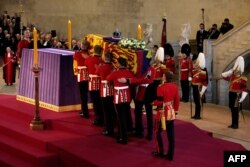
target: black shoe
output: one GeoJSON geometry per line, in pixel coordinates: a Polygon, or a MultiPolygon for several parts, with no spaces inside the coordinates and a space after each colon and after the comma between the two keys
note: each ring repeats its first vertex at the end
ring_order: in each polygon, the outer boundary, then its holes
{"type": "Polygon", "coordinates": [[[133,131],[132,135],[135,137],[139,138],[143,138],[144,137],[144,133],[143,132],[139,132],[133,131]]]}
{"type": "Polygon", "coordinates": [[[164,153],[161,153],[157,151],[153,151],[152,154],[153,156],[161,158],[164,158],[164,153]]]}
{"type": "Polygon", "coordinates": [[[127,144],[127,140],[123,139],[119,138],[121,139],[117,139],[116,141],[119,145],[120,144],[126,145],[127,144]]]}
{"type": "Polygon", "coordinates": [[[114,135],[114,133],[106,131],[103,131],[103,135],[113,137],[114,135]]]}
{"type": "Polygon", "coordinates": [[[80,117],[86,118],[89,118],[89,115],[82,112],[79,113],[80,117]]]}
{"type": "Polygon", "coordinates": [[[192,116],[191,119],[195,119],[196,117],[197,116],[192,116]]]}
{"type": "Polygon", "coordinates": [[[238,129],[238,126],[236,125],[229,125],[228,128],[237,129],[238,129]]]}
{"type": "Polygon", "coordinates": [[[166,157],[164,158],[170,161],[174,160],[173,159],[173,156],[172,156],[168,154],[164,155],[166,157]]]}
{"type": "Polygon", "coordinates": [[[202,118],[200,116],[196,116],[194,119],[198,120],[202,118]]]}
{"type": "Polygon", "coordinates": [[[100,121],[96,119],[96,120],[93,121],[93,125],[98,126],[103,126],[103,123],[100,121]]]}
{"type": "Polygon", "coordinates": [[[198,120],[202,118],[199,116],[193,116],[190,118],[198,120]]]}
{"type": "Polygon", "coordinates": [[[151,141],[153,139],[152,135],[149,135],[149,133],[146,137],[147,140],[151,141]]]}

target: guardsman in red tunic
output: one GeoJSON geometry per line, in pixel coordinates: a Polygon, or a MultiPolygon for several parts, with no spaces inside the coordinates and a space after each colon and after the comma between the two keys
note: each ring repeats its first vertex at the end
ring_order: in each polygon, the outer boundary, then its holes
{"type": "Polygon", "coordinates": [[[128,125],[127,125],[131,118],[130,105],[131,100],[130,93],[130,88],[128,84],[126,83],[121,83],[117,80],[122,76],[126,78],[133,78],[135,77],[133,73],[125,67],[127,67],[127,60],[124,58],[120,57],[118,58],[119,70],[115,71],[114,71],[109,75],[108,75],[106,79],[113,82],[114,86],[114,101],[113,99],[116,109],[116,110],[118,117],[117,116],[119,130],[117,138],[117,143],[126,144],[127,144],[127,129],[128,125]]]}
{"type": "Polygon", "coordinates": [[[89,118],[88,101],[88,70],[86,65],[85,64],[85,60],[90,56],[88,51],[89,47],[89,42],[84,40],[82,43],[82,50],[80,51],[75,52],[74,57],[73,55],[74,65],[74,71],[76,76],[77,74],[77,78],[80,92],[81,102],[81,112],[79,113],[81,117],[89,118]]]}
{"type": "Polygon", "coordinates": [[[102,103],[102,107],[104,116],[104,129],[103,134],[107,136],[113,136],[114,134],[114,128],[115,114],[115,110],[113,100],[113,93],[114,89],[113,84],[106,80],[106,78],[113,70],[112,60],[113,56],[112,53],[108,52],[106,52],[104,56],[104,63],[97,67],[96,74],[101,77],[100,92],[101,99],[102,103]]]}
{"type": "Polygon", "coordinates": [[[174,134],[174,121],[175,117],[178,112],[179,108],[180,97],[179,96],[178,86],[174,83],[173,82],[173,73],[169,71],[165,73],[164,79],[164,83],[158,86],[157,91],[157,98],[154,102],[154,103],[157,107],[156,124],[155,129],[156,127],[157,150],[152,152],[153,155],[159,157],[165,158],[169,160],[173,160],[174,152],[175,141],[174,134]],[[168,151],[166,155],[164,155],[164,148],[162,139],[161,134],[162,130],[166,130],[168,139],[168,151]]]}
{"type": "Polygon", "coordinates": [[[88,57],[85,61],[85,65],[87,66],[89,77],[88,89],[90,93],[93,104],[93,108],[95,115],[95,119],[93,123],[95,125],[102,126],[103,124],[103,112],[101,106],[100,89],[101,77],[97,75],[96,74],[96,69],[99,65],[101,62],[101,58],[100,56],[102,52],[102,47],[99,45],[95,45],[94,48],[94,56],[92,56],[88,57]]]}
{"type": "Polygon", "coordinates": [[[172,48],[171,44],[167,43],[163,45],[164,49],[165,59],[166,70],[169,71],[173,72],[175,74],[176,69],[175,67],[174,52],[173,48],[172,48]]]}
{"type": "Polygon", "coordinates": [[[204,94],[207,88],[208,82],[208,76],[207,71],[205,67],[205,57],[203,53],[201,52],[200,52],[196,60],[194,60],[194,63],[192,71],[192,77],[189,78],[190,82],[191,80],[193,91],[193,97],[195,105],[195,114],[196,115],[192,116],[192,119],[201,119],[200,113],[201,113],[202,98],[204,97],[204,94]]]}
{"type": "Polygon", "coordinates": [[[148,134],[147,132],[146,139],[148,140],[152,140],[153,134],[153,113],[152,102],[156,99],[157,95],[157,86],[161,84],[163,75],[166,71],[166,68],[164,64],[162,64],[164,61],[164,49],[163,47],[159,47],[157,50],[155,58],[154,63],[152,66],[152,68],[154,68],[155,73],[154,75],[153,82],[147,86],[144,97],[144,101],[147,119],[147,128],[148,134]]]}
{"type": "Polygon", "coordinates": [[[13,52],[10,47],[6,47],[6,52],[4,57],[3,60],[2,65],[3,63],[3,79],[6,81],[4,82],[8,85],[7,86],[13,85],[11,84],[15,83],[15,67],[16,57],[15,57],[13,52]]]}
{"type": "Polygon", "coordinates": [[[180,78],[182,93],[182,101],[184,102],[188,102],[189,100],[189,83],[188,79],[189,75],[191,72],[192,64],[192,60],[190,59],[191,49],[189,45],[190,44],[183,44],[181,48],[182,57],[181,58],[179,62],[180,62],[180,78]]]}
{"type": "Polygon", "coordinates": [[[131,79],[121,78],[120,77],[119,82],[126,83],[128,83],[132,85],[138,85],[138,87],[136,95],[134,100],[135,106],[134,112],[135,114],[135,136],[138,137],[143,137],[144,135],[144,130],[142,120],[142,108],[144,104],[144,100],[145,94],[146,89],[149,84],[153,83],[153,79],[155,78],[155,69],[151,66],[150,66],[142,77],[138,78],[129,78],[131,79]]]}
{"type": "Polygon", "coordinates": [[[223,78],[224,79],[228,81],[229,81],[229,107],[231,110],[231,117],[232,121],[231,125],[227,126],[229,127],[227,128],[238,129],[239,115],[239,107],[240,105],[244,100],[248,94],[247,85],[247,79],[244,75],[243,77],[242,74],[244,71],[244,58],[241,56],[239,56],[236,60],[236,61],[233,68],[228,71],[221,74],[223,78]]]}
{"type": "Polygon", "coordinates": [[[30,42],[30,31],[28,30],[26,30],[22,33],[24,33],[24,38],[20,41],[19,42],[17,48],[17,54],[16,52],[17,62],[18,64],[22,64],[21,63],[22,52],[23,48],[29,48],[30,42]]]}

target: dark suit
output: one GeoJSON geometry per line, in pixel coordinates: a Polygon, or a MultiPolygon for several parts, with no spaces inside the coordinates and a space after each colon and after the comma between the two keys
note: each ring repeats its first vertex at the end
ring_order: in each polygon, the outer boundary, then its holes
{"type": "Polygon", "coordinates": [[[199,31],[197,31],[196,37],[197,47],[197,51],[198,53],[203,52],[203,42],[205,38],[206,40],[206,38],[208,34],[209,33],[205,30],[201,31],[200,29],[199,31]]]}

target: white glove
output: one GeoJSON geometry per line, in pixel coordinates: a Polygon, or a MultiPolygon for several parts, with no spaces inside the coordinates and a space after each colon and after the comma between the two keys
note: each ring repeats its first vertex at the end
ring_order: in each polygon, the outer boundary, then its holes
{"type": "Polygon", "coordinates": [[[188,81],[192,82],[190,81],[192,81],[192,77],[188,77],[188,81]]]}
{"type": "Polygon", "coordinates": [[[233,74],[233,70],[231,68],[230,70],[221,74],[221,76],[225,78],[231,76],[233,74]]]}
{"type": "Polygon", "coordinates": [[[243,91],[240,99],[239,98],[239,103],[242,103],[248,94],[248,93],[243,91]]]}
{"type": "Polygon", "coordinates": [[[202,90],[200,92],[200,97],[202,97],[205,92],[207,88],[207,86],[202,86],[202,90]]]}

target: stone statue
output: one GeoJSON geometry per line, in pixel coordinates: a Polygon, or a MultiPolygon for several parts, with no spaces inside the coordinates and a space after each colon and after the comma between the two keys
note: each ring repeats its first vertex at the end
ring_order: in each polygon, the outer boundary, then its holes
{"type": "Polygon", "coordinates": [[[191,27],[190,23],[185,23],[187,24],[183,24],[181,28],[181,33],[179,39],[179,45],[181,46],[185,43],[189,44],[189,37],[191,33],[191,27]]]}
{"type": "Polygon", "coordinates": [[[145,41],[147,46],[149,46],[153,41],[152,34],[153,28],[151,27],[153,27],[151,23],[147,23],[146,26],[145,30],[143,32],[144,37],[144,41],[145,41]]]}

